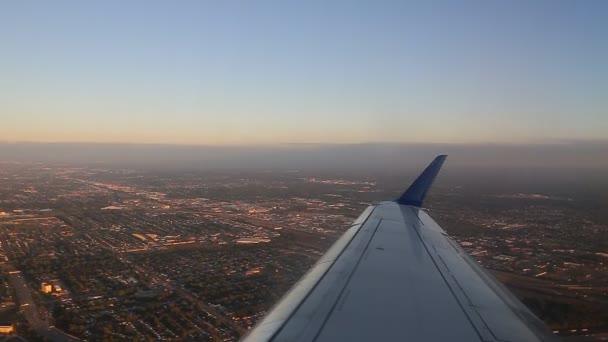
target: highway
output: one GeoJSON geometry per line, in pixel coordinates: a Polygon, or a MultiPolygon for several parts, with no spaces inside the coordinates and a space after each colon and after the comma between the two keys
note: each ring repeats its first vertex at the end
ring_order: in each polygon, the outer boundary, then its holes
{"type": "Polygon", "coordinates": [[[15,291],[20,307],[21,312],[23,313],[30,326],[37,334],[54,342],[73,342],[80,341],[80,339],[65,333],[52,326],[46,321],[41,318],[34,302],[29,288],[21,272],[12,270],[8,272],[9,274],[9,280],[15,291]]]}

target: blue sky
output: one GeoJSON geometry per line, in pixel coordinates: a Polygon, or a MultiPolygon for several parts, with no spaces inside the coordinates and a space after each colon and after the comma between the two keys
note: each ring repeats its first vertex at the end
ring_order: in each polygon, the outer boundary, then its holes
{"type": "Polygon", "coordinates": [[[69,141],[199,144],[352,143],[368,142],[517,143],[607,139],[608,135],[608,1],[600,1],[159,1],[131,1],[4,1],[0,6],[0,118],[3,125],[0,141],[69,141]]]}

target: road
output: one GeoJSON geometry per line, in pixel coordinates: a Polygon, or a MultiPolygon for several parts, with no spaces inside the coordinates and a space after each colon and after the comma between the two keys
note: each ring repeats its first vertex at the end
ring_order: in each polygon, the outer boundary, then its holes
{"type": "Polygon", "coordinates": [[[54,342],[73,342],[80,341],[80,339],[65,333],[58,329],[52,326],[46,321],[41,318],[34,302],[29,288],[21,272],[12,270],[8,272],[9,274],[9,280],[15,291],[21,310],[29,324],[30,328],[34,330],[37,334],[54,342]]]}

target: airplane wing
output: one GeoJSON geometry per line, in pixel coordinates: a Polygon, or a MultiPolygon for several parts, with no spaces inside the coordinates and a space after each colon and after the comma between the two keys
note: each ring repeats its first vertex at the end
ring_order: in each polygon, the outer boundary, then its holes
{"type": "Polygon", "coordinates": [[[523,341],[541,341],[556,340],[548,328],[499,282],[481,267],[428,216],[420,207],[446,156],[438,156],[398,200],[369,206],[344,234],[243,340],[246,341],[523,341]]]}

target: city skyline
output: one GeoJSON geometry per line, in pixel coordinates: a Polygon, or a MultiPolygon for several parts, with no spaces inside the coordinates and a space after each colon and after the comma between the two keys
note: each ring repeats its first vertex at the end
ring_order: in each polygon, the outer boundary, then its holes
{"type": "Polygon", "coordinates": [[[369,142],[466,144],[477,143],[523,144],[573,140],[603,140],[608,127],[606,115],[608,84],[606,3],[601,1],[571,2],[493,2],[469,1],[454,3],[399,2],[297,3],[288,2],[224,3],[198,2],[114,2],[84,3],[65,1],[44,4],[24,1],[6,4],[0,14],[0,40],[3,44],[3,61],[0,65],[0,115],[4,129],[0,141],[142,143],[205,145],[256,145],[290,143],[365,143],[369,142]]]}

